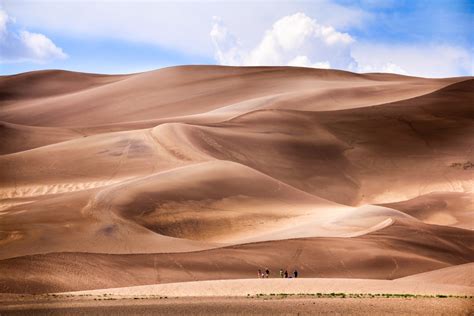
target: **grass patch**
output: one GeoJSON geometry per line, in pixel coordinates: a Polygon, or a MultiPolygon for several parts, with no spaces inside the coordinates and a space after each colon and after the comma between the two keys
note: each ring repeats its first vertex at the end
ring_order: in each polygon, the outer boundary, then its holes
{"type": "Polygon", "coordinates": [[[299,293],[295,294],[291,293],[274,293],[266,294],[260,293],[253,296],[247,293],[247,297],[252,298],[252,297],[265,299],[272,298],[302,297],[330,298],[395,298],[404,298],[408,299],[410,298],[414,299],[425,298],[448,298],[469,299],[473,299],[474,296],[460,295],[446,295],[442,294],[434,295],[426,295],[403,293],[354,293],[332,292],[330,293],[299,293]]]}

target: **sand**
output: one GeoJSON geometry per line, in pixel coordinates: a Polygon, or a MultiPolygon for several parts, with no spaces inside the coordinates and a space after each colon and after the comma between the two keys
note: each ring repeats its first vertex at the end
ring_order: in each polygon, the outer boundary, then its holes
{"type": "Polygon", "coordinates": [[[178,298],[137,300],[137,299],[108,300],[104,298],[100,300],[82,299],[78,301],[70,301],[66,303],[61,299],[49,299],[42,301],[23,301],[21,305],[15,304],[0,306],[0,312],[5,315],[132,315],[224,315],[309,315],[322,314],[365,315],[369,313],[379,315],[467,315],[473,312],[472,302],[466,299],[450,298],[418,298],[414,299],[394,298],[311,298],[305,297],[273,298],[231,298],[213,297],[211,298],[178,298]]]}
{"type": "MultiPolygon", "coordinates": [[[[393,294],[436,295],[473,296],[474,288],[470,286],[434,283],[426,280],[422,282],[408,282],[409,277],[404,279],[392,280],[342,279],[338,278],[329,279],[297,278],[280,279],[282,278],[231,280],[201,281],[140,286],[60,293],[60,295],[72,295],[76,296],[89,295],[98,297],[104,295],[114,297],[142,297],[153,296],[182,297],[205,296],[217,297],[221,296],[228,297],[249,296],[279,294],[288,294],[292,295],[301,294],[315,294],[319,293],[326,294],[334,293],[359,294],[393,294]]],[[[420,277],[415,280],[422,281],[420,277]]]]}
{"type": "MultiPolygon", "coordinates": [[[[141,293],[175,291],[179,295],[241,295],[263,291],[314,291],[317,283],[321,289],[348,291],[357,288],[377,293],[388,288],[415,293],[471,293],[474,256],[473,208],[474,162],[471,149],[474,145],[473,77],[430,79],[387,74],[358,74],[342,71],[287,67],[178,66],[137,74],[113,76],[52,70],[0,76],[0,293],[34,294],[111,289],[141,293]],[[299,269],[302,280],[253,280],[258,269],[268,268],[272,271],[299,269]],[[249,291],[233,284],[251,284],[249,291]]],[[[346,308],[349,300],[336,308],[346,308]]]]}

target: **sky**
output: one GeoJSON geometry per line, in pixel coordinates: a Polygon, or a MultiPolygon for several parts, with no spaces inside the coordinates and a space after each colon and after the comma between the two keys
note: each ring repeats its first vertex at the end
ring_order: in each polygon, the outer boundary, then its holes
{"type": "Polygon", "coordinates": [[[208,64],[241,66],[280,65],[338,69],[356,72],[388,72],[426,77],[472,76],[474,69],[474,0],[326,0],[304,1],[161,1],[64,0],[46,1],[0,0],[0,76],[44,69],[61,69],[84,72],[117,74],[146,71],[175,65],[208,64]]]}

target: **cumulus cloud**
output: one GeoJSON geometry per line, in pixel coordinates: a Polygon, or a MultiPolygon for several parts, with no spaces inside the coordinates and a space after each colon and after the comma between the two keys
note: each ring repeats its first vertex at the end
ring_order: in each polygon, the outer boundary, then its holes
{"type": "Polygon", "coordinates": [[[367,73],[379,72],[384,73],[393,73],[406,75],[410,74],[407,71],[398,65],[392,62],[390,62],[382,63],[384,62],[377,64],[359,64],[358,67],[358,72],[367,73]]]}
{"type": "Polygon", "coordinates": [[[225,25],[220,17],[215,16],[213,17],[214,23],[210,33],[211,39],[216,49],[215,56],[216,60],[221,64],[227,64],[236,65],[240,63],[243,58],[241,44],[237,37],[231,33],[225,25]]]}
{"type": "Polygon", "coordinates": [[[302,13],[296,13],[277,20],[270,29],[266,31],[262,38],[256,46],[250,49],[245,49],[237,38],[229,31],[220,18],[215,18],[210,35],[215,47],[215,58],[221,65],[284,65],[329,68],[350,69],[355,69],[356,64],[350,53],[350,47],[354,40],[349,34],[340,32],[331,26],[323,25],[302,13]]]}
{"type": "Polygon", "coordinates": [[[10,29],[10,25],[14,22],[5,11],[0,9],[0,62],[5,63],[29,61],[38,62],[43,62],[54,59],[62,59],[67,57],[63,50],[55,45],[49,38],[42,34],[30,32],[25,30],[17,31],[10,29]]]}
{"type": "Polygon", "coordinates": [[[461,47],[443,44],[412,44],[412,45],[369,43],[356,43],[352,48],[352,54],[358,63],[358,71],[363,72],[388,72],[427,77],[447,77],[455,75],[473,75],[473,52],[461,47]]]}
{"type": "Polygon", "coordinates": [[[330,68],[361,72],[379,72],[430,77],[447,77],[455,75],[473,75],[473,53],[463,48],[450,45],[436,44],[395,44],[363,42],[357,42],[350,34],[338,31],[332,26],[322,24],[302,13],[297,13],[278,19],[263,35],[254,47],[245,47],[242,43],[226,26],[220,18],[214,18],[214,23],[210,35],[215,48],[215,58],[218,63],[224,65],[248,66],[269,65],[283,65],[322,68],[330,68]]]}
{"type": "Polygon", "coordinates": [[[13,1],[4,1],[4,8],[24,26],[31,29],[39,29],[66,37],[74,37],[98,40],[111,39],[136,43],[145,43],[188,54],[206,57],[212,56],[214,49],[209,37],[209,24],[202,21],[208,21],[214,16],[221,16],[234,34],[251,46],[255,46],[261,38],[261,34],[279,18],[295,12],[310,12],[321,24],[334,26],[336,28],[363,28],[365,22],[371,19],[371,14],[355,6],[345,6],[330,0],[306,1],[228,1],[224,0],[216,1],[159,1],[69,1],[48,1],[15,0],[13,1]]]}
{"type": "Polygon", "coordinates": [[[288,62],[288,66],[308,67],[319,68],[330,69],[332,65],[328,62],[329,61],[312,63],[307,56],[303,56],[299,55],[292,60],[288,62]]]}

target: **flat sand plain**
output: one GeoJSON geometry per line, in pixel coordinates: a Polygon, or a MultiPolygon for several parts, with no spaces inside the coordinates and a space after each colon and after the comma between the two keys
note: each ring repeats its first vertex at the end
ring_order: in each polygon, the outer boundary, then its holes
{"type": "Polygon", "coordinates": [[[99,300],[89,299],[72,300],[51,299],[31,302],[27,301],[20,301],[13,304],[3,304],[0,308],[1,315],[141,315],[316,315],[321,314],[362,315],[469,315],[474,312],[472,300],[456,298],[326,298],[291,297],[248,298],[238,297],[192,297],[188,298],[99,300]]]}

